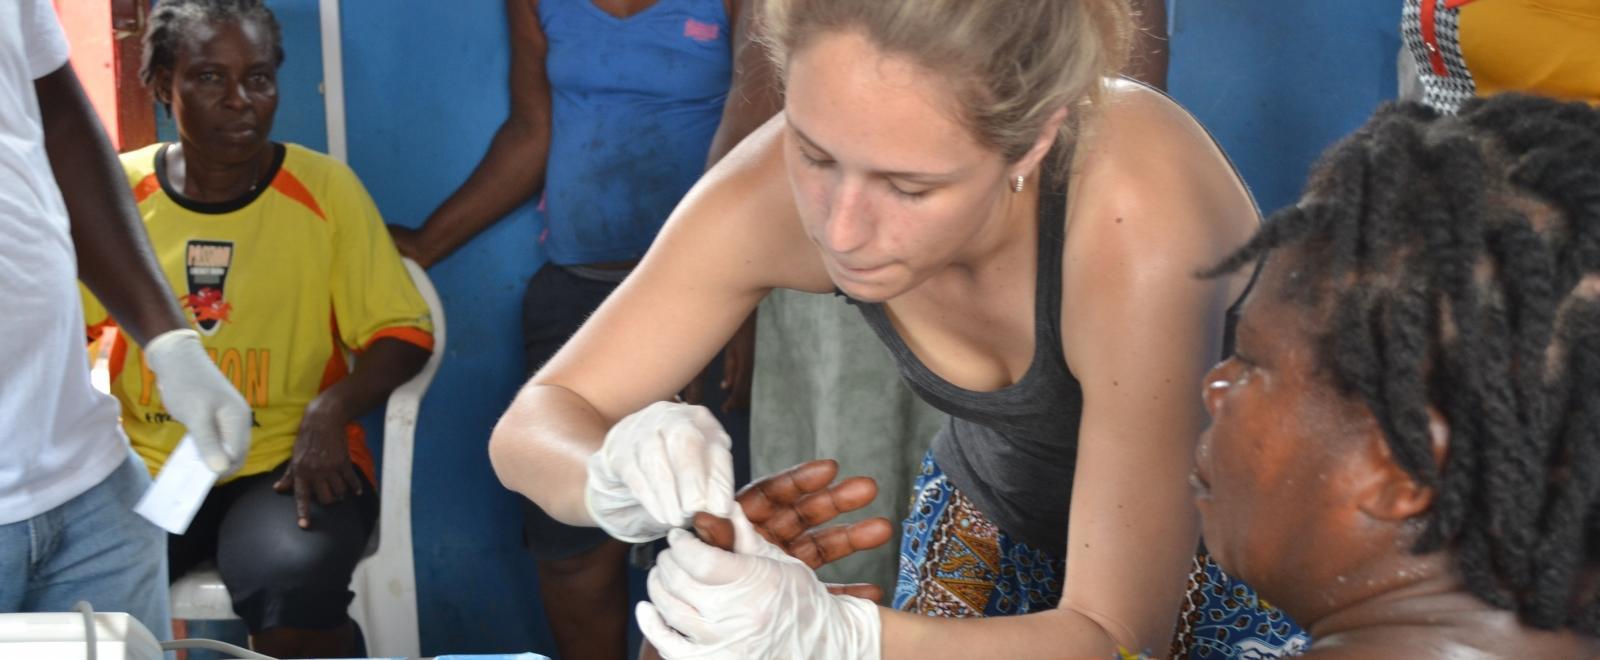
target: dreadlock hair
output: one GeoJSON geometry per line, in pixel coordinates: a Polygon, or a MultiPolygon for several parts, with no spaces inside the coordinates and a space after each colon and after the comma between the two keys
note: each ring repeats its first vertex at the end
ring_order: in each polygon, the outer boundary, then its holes
{"type": "MultiPolygon", "coordinates": [[[[225,23],[243,24],[253,22],[266,27],[272,39],[275,66],[281,66],[285,58],[280,27],[272,11],[260,0],[158,0],[151,12],[142,41],[143,57],[139,74],[142,84],[154,91],[158,70],[171,70],[176,64],[176,52],[182,40],[192,26],[225,23]]],[[[170,111],[170,102],[163,100],[163,104],[170,111]]]]}
{"type": "Polygon", "coordinates": [[[1436,495],[1413,552],[1450,551],[1455,568],[1475,595],[1536,627],[1600,634],[1600,611],[1589,576],[1600,555],[1600,110],[1518,94],[1468,102],[1458,117],[1443,117],[1419,104],[1387,104],[1361,129],[1331,148],[1316,166],[1301,204],[1275,213],[1249,242],[1203,276],[1213,277],[1237,270],[1283,248],[1295,248],[1306,285],[1289,294],[1298,305],[1325,314],[1317,364],[1347,396],[1359,396],[1373,412],[1398,463],[1436,495]],[[1431,449],[1427,407],[1438,409],[1451,426],[1447,458],[1439,465],[1431,449]]]}

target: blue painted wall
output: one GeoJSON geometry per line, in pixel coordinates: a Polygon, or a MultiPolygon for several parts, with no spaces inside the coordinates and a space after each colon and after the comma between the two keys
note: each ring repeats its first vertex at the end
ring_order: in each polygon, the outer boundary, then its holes
{"type": "MultiPolygon", "coordinates": [[[[528,278],[543,263],[531,209],[519,210],[429,272],[445,303],[449,336],[445,360],[422,409],[417,438],[413,509],[423,654],[533,650],[551,653],[532,562],[521,548],[519,503],[494,479],[486,452],[488,433],[524,378],[519,334],[521,294],[528,278]]],[[[349,156],[389,223],[415,226],[471,173],[506,113],[508,58],[503,3],[491,0],[452,2],[343,2],[343,18],[349,156]]]]}
{"type": "Polygon", "coordinates": [[[1325,147],[1360,125],[1380,102],[1396,96],[1395,56],[1399,48],[1400,0],[1341,0],[1330,2],[1267,0],[1170,0],[1169,19],[1172,34],[1169,85],[1172,94],[1212,131],[1247,180],[1265,213],[1297,200],[1308,168],[1325,147]]]}
{"type": "MultiPolygon", "coordinates": [[[[423,653],[551,650],[532,565],[521,548],[517,499],[499,487],[484,452],[489,430],[523,378],[518,337],[520,291],[544,258],[535,242],[537,223],[533,211],[524,207],[430,272],[445,301],[450,335],[445,363],[424,405],[418,435],[414,520],[423,653]]],[[[1210,127],[1240,167],[1265,209],[1292,202],[1312,160],[1330,142],[1360,124],[1378,102],[1393,95],[1399,2],[1384,0],[1305,3],[1276,0],[1181,0],[1173,9],[1173,93],[1210,127]]],[[[390,223],[415,226],[470,173],[506,112],[507,45],[502,3],[496,0],[343,2],[349,157],[390,223]]],[[[322,121],[314,84],[295,83],[286,93],[277,135],[310,144],[322,121]],[[300,135],[293,116],[315,110],[317,130],[300,135]],[[290,99],[318,107],[291,109],[290,99]]],[[[277,0],[294,64],[310,63],[316,45],[314,0],[277,0]],[[293,15],[304,10],[311,37],[289,36],[293,15]]]]}

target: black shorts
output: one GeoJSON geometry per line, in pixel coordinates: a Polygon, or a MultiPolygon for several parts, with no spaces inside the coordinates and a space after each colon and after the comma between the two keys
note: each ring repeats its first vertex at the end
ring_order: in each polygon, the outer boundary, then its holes
{"type": "MultiPolygon", "coordinates": [[[[523,334],[527,371],[529,377],[556,353],[619,284],[581,277],[558,265],[546,264],[530,279],[523,303],[523,334]]],[[[569,526],[553,519],[535,504],[524,498],[522,504],[524,515],[523,537],[525,546],[536,560],[555,560],[571,558],[595,548],[610,537],[599,528],[569,526]]],[[[706,397],[705,405],[714,412],[733,440],[736,484],[749,480],[748,410],[726,415],[721,410],[723,394],[720,388],[721,370],[720,357],[708,374],[703,387],[706,397]]]]}
{"type": "Polygon", "coordinates": [[[234,610],[252,633],[277,627],[324,629],[339,626],[347,620],[347,610],[354,596],[349,587],[356,564],[362,558],[378,517],[379,503],[375,488],[358,469],[364,492],[326,507],[312,501],[310,530],[298,527],[294,495],[276,493],[271,486],[287,471],[287,461],[268,473],[244,477],[213,488],[184,536],[168,535],[168,554],[171,579],[175,580],[202,562],[214,561],[232,600],[234,610]]]}

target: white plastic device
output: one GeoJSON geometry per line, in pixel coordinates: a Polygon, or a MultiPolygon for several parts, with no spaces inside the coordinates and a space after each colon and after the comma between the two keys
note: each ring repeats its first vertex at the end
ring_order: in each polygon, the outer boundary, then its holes
{"type": "MultiPolygon", "coordinates": [[[[89,657],[87,623],[83,612],[63,613],[16,613],[0,614],[0,657],[45,660],[82,660],[89,657]]],[[[100,660],[163,660],[163,653],[157,640],[143,625],[126,613],[110,612],[96,612],[91,615],[94,623],[95,659],[100,660]]]]}

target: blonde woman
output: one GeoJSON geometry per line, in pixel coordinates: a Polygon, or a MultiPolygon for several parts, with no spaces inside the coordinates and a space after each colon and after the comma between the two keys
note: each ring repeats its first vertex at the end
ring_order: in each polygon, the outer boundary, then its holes
{"type": "MultiPolygon", "coordinates": [[[[701,511],[734,516],[726,436],[705,410],[663,402],[714,353],[769,290],[780,288],[849,297],[888,346],[913,390],[952,417],[922,464],[913,516],[905,522],[896,610],[827,592],[802,565],[725,553],[677,531],[651,582],[658,605],[683,612],[679,589],[707,589],[707,608],[669,629],[648,605],[640,623],[667,656],[708,652],[717,657],[782,657],[973,656],[1108,655],[1120,648],[1166,652],[1178,620],[1199,537],[1187,479],[1206,414],[1191,389],[1221,353],[1227,308],[1247,287],[1248,274],[1204,282],[1192,276],[1248,237],[1259,221],[1248,192],[1201,126],[1160,93],[1114,78],[1125,55],[1127,8],[1122,1],[778,0],[764,6],[766,35],[786,89],[786,109],[712,170],[682,202],[639,267],[520,393],[492,436],[491,452],[499,478],[568,524],[597,526],[626,541],[660,537],[701,511]],[[1034,614],[991,621],[951,623],[906,612],[949,617],[1034,614]],[[721,571],[739,572],[739,584],[714,586],[721,571]]],[[[1190,600],[1232,628],[1206,631],[1224,658],[1240,647],[1268,653],[1305,641],[1280,614],[1261,612],[1249,590],[1208,567],[1190,600]],[[1205,602],[1210,593],[1226,593],[1230,602],[1205,602]]],[[[740,554],[772,553],[738,518],[740,554]]]]}

